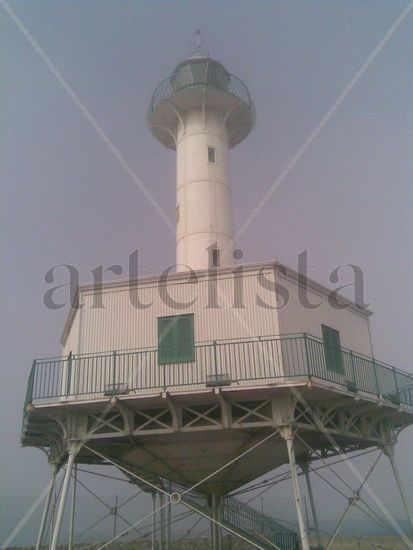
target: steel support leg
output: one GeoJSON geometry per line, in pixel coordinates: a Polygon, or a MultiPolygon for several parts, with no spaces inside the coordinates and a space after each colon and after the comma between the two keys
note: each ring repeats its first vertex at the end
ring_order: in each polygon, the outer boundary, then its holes
{"type": "Polygon", "coordinates": [[[57,504],[59,497],[61,489],[61,486],[58,493],[56,493],[56,485],[53,493],[52,502],[53,502],[52,507],[51,515],[49,525],[49,531],[48,535],[49,541],[49,547],[50,549],[51,545],[55,523],[56,512],[57,504]]]}
{"type": "Polygon", "coordinates": [[[316,533],[318,548],[321,549],[322,545],[319,526],[314,497],[311,484],[309,472],[309,467],[308,463],[303,463],[301,466],[305,476],[307,487],[310,503],[313,520],[316,533]]]}
{"type": "Polygon", "coordinates": [[[76,494],[77,482],[77,466],[75,463],[74,467],[72,495],[72,501],[69,532],[69,541],[68,550],[72,550],[73,546],[74,531],[75,519],[76,494]]]}
{"type": "Polygon", "coordinates": [[[217,501],[217,506],[216,519],[220,522],[217,526],[216,524],[217,530],[218,546],[218,550],[222,550],[222,505],[223,505],[222,501],[222,497],[220,496],[217,501]]]}
{"type": "Polygon", "coordinates": [[[290,427],[282,429],[282,435],[286,442],[290,466],[291,476],[297,513],[299,525],[302,550],[310,550],[303,512],[297,473],[297,469],[294,451],[292,435],[292,431],[290,427]]]}
{"type": "Polygon", "coordinates": [[[214,493],[211,497],[211,516],[214,521],[211,521],[211,546],[213,550],[218,550],[218,535],[217,524],[214,522],[217,520],[217,501],[216,496],[214,493]]]}
{"type": "Polygon", "coordinates": [[[153,511],[152,518],[152,550],[155,550],[156,544],[156,494],[154,491],[152,494],[153,511]]]}
{"type": "Polygon", "coordinates": [[[77,451],[69,451],[69,455],[67,463],[65,475],[62,488],[56,520],[54,529],[53,534],[51,546],[50,550],[56,550],[58,546],[58,541],[62,523],[64,511],[66,503],[70,481],[74,462],[77,451]]]}
{"type": "Polygon", "coordinates": [[[165,497],[164,493],[160,493],[159,495],[160,503],[160,509],[161,507],[160,514],[160,550],[164,550],[165,546],[165,497]]]}
{"type": "MultiPolygon", "coordinates": [[[[166,550],[170,550],[171,540],[171,524],[172,506],[169,497],[168,498],[169,502],[167,508],[166,507],[167,519],[167,523],[166,542],[166,550]]],[[[168,489],[169,494],[172,492],[171,485],[169,482],[168,489]]]]}
{"type": "Polygon", "coordinates": [[[389,459],[400,494],[412,532],[413,535],[413,514],[412,510],[409,505],[406,495],[403,488],[399,471],[397,465],[395,461],[395,454],[394,445],[386,445],[383,449],[384,452],[389,459]]]}
{"type": "Polygon", "coordinates": [[[49,511],[55,485],[57,469],[56,465],[52,464],[52,477],[50,481],[50,486],[47,495],[40,526],[37,540],[35,550],[39,550],[41,547],[45,529],[46,525],[47,518],[49,511]]]}

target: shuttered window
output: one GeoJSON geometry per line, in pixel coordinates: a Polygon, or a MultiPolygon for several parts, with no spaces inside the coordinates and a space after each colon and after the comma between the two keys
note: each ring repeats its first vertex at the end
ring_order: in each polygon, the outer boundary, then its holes
{"type": "Polygon", "coordinates": [[[187,315],[183,315],[163,317],[158,318],[158,364],[166,364],[188,362],[193,362],[195,358],[194,331],[194,317],[192,313],[187,315]]]}
{"type": "Polygon", "coordinates": [[[332,328],[322,324],[322,333],[323,337],[325,358],[326,366],[328,370],[333,371],[337,373],[344,374],[344,368],[342,355],[341,351],[340,336],[338,331],[332,328]]]}

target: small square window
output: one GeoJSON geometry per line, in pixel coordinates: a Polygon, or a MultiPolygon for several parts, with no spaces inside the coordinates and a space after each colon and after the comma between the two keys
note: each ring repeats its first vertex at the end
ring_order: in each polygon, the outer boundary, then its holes
{"type": "Polygon", "coordinates": [[[216,161],[216,152],[215,148],[211,147],[208,147],[208,162],[211,163],[215,163],[216,161]]]}

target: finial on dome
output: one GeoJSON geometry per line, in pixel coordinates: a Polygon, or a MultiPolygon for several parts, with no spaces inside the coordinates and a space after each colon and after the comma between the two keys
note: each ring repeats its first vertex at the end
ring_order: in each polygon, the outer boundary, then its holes
{"type": "Polygon", "coordinates": [[[195,57],[204,58],[209,56],[209,52],[204,48],[204,43],[205,41],[199,28],[195,31],[196,42],[195,47],[196,45],[196,49],[192,57],[195,57]]]}

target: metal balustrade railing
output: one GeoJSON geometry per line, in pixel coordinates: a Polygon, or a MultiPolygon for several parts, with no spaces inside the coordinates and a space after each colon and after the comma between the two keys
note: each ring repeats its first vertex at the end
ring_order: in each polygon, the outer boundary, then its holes
{"type": "Polygon", "coordinates": [[[218,341],[195,344],[195,358],[193,362],[159,365],[157,348],[107,352],[34,360],[29,379],[25,403],[25,411],[31,402],[42,400],[57,400],[61,398],[95,398],[116,394],[130,394],[156,390],[190,389],[226,385],[239,385],[282,382],[288,379],[316,379],[330,382],[354,392],[363,392],[384,398],[413,410],[413,375],[346,349],[341,349],[341,364],[339,369],[333,369],[327,364],[323,340],[305,334],[259,337],[242,340],[218,341]]]}
{"type": "MultiPolygon", "coordinates": [[[[298,550],[300,547],[298,533],[288,528],[278,521],[265,514],[262,513],[240,500],[233,497],[223,497],[219,517],[222,524],[241,534],[252,542],[256,542],[265,548],[279,548],[283,550],[298,550]]],[[[188,490],[184,487],[174,482],[166,482],[166,486],[160,478],[159,478],[157,483],[164,488],[168,488],[172,492],[177,492],[182,495],[182,501],[191,505],[199,511],[211,515],[211,508],[207,496],[196,490],[188,490]]]]}
{"type": "Polygon", "coordinates": [[[214,71],[210,68],[208,72],[208,77],[194,82],[190,81],[185,84],[181,84],[178,89],[173,84],[172,78],[168,77],[159,84],[153,93],[148,111],[148,119],[160,103],[161,103],[176,94],[191,88],[205,88],[218,89],[227,92],[244,103],[252,112],[255,118],[255,108],[248,89],[240,79],[233,75],[228,73],[228,80],[222,78],[222,72],[216,71],[216,77],[214,77],[214,71]]]}
{"type": "Polygon", "coordinates": [[[272,548],[277,547],[286,550],[298,550],[300,546],[298,534],[274,519],[258,511],[239,500],[232,497],[225,497],[223,501],[222,514],[223,523],[231,526],[237,530],[247,533],[258,542],[264,545],[272,548]]]}

